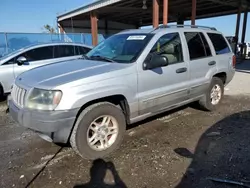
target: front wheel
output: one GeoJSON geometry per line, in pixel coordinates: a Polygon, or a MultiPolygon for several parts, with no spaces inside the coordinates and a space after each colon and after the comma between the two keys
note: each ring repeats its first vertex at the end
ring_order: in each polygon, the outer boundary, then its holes
{"type": "Polygon", "coordinates": [[[205,110],[210,111],[216,110],[215,109],[220,103],[223,97],[224,93],[224,85],[221,79],[216,77],[213,77],[210,85],[208,90],[205,95],[199,102],[200,106],[205,110]]]}
{"type": "Polygon", "coordinates": [[[89,159],[95,159],[103,157],[111,153],[118,148],[122,141],[124,134],[126,130],[126,124],[125,117],[121,109],[110,103],[106,102],[94,104],[82,111],[77,120],[71,135],[70,140],[71,145],[74,150],[84,158],[89,159]]]}

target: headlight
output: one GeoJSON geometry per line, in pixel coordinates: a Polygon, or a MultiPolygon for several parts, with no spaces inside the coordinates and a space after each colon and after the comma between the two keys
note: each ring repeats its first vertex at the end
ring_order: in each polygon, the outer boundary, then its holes
{"type": "Polygon", "coordinates": [[[46,90],[34,88],[29,95],[27,100],[26,105],[27,108],[43,110],[53,110],[56,108],[60,101],[62,96],[62,92],[60,91],[56,91],[46,90]]]}

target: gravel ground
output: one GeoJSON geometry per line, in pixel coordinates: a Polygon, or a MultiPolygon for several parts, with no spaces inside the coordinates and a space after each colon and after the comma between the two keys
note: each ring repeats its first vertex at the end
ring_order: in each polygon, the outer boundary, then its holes
{"type": "Polygon", "coordinates": [[[235,78],[226,88],[225,97],[217,111],[210,113],[197,110],[188,106],[172,111],[133,125],[129,127],[121,148],[110,157],[92,162],[81,158],[70,148],[63,148],[43,140],[35,134],[20,127],[13,122],[9,116],[4,113],[0,113],[0,188],[19,187],[35,187],[58,188],[64,187],[79,188],[96,187],[101,188],[105,187],[124,188],[166,188],[170,187],[183,188],[228,188],[233,187],[228,184],[212,182],[208,177],[213,177],[240,181],[250,181],[250,150],[249,146],[250,130],[250,91],[249,84],[250,75],[246,66],[240,63],[239,68],[241,72],[237,72],[235,78]]]}

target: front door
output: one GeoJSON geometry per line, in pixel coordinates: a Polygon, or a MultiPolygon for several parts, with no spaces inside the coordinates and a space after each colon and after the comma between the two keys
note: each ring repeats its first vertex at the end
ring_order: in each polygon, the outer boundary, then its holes
{"type": "Polygon", "coordinates": [[[168,66],[163,67],[159,67],[151,70],[144,70],[142,65],[138,65],[138,80],[139,106],[140,114],[142,114],[158,112],[167,108],[175,105],[187,99],[188,83],[188,64],[184,61],[183,54],[183,47],[181,41],[179,32],[165,34],[161,36],[154,40],[153,45],[151,41],[152,47],[145,61],[150,61],[149,58],[156,54],[167,57],[169,63],[168,66]]]}
{"type": "Polygon", "coordinates": [[[32,69],[36,67],[50,63],[53,61],[53,46],[44,46],[46,47],[41,47],[29,50],[21,54],[16,57],[16,60],[20,57],[24,57],[26,60],[23,64],[19,66],[17,63],[17,61],[14,65],[14,73],[15,77],[28,70],[32,69]]]}

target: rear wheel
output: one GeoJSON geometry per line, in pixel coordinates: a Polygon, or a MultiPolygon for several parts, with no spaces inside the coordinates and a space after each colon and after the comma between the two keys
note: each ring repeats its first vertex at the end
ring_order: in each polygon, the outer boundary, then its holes
{"type": "Polygon", "coordinates": [[[220,103],[223,97],[224,93],[224,85],[221,79],[217,77],[213,77],[210,85],[208,90],[205,95],[199,102],[200,106],[205,110],[212,111],[216,109],[216,105],[217,107],[220,103]]]}
{"type": "Polygon", "coordinates": [[[71,135],[70,142],[74,150],[84,158],[89,159],[95,159],[103,157],[109,154],[119,147],[122,141],[126,128],[126,123],[124,115],[121,109],[111,103],[105,102],[100,103],[94,104],[88,107],[84,110],[82,112],[78,118],[71,135]]]}

